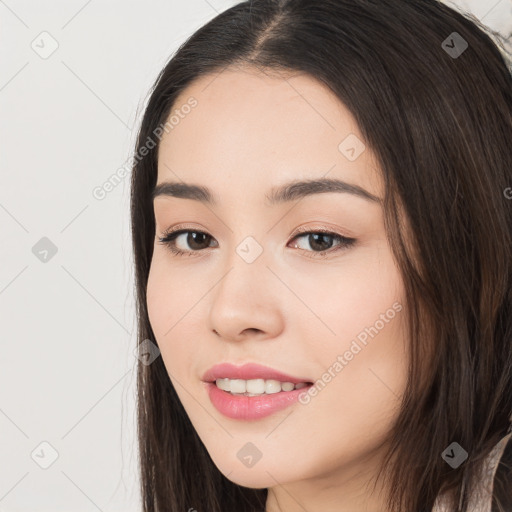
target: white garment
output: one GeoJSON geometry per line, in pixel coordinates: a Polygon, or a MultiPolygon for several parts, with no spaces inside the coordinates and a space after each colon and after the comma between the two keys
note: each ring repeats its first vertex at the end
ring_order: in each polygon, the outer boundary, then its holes
{"type": "MultiPolygon", "coordinates": [[[[494,479],[497,467],[507,443],[512,437],[512,432],[510,432],[497,443],[491,451],[485,460],[484,465],[481,470],[481,476],[478,487],[471,492],[468,510],[472,512],[491,512],[492,506],[492,498],[494,479]]],[[[448,509],[444,496],[439,496],[436,501],[432,512],[457,512],[448,509]]]]}

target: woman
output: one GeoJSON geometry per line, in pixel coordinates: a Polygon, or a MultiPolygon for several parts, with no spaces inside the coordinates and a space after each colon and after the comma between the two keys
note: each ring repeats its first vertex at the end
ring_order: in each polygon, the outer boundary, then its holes
{"type": "Polygon", "coordinates": [[[512,511],[510,430],[512,385],[512,78],[499,48],[477,24],[434,0],[258,0],[236,4],[190,36],[160,73],[145,109],[136,146],[131,205],[140,343],[158,345],[161,356],[138,364],[138,408],[141,479],[144,511],[384,512],[512,511]]]}

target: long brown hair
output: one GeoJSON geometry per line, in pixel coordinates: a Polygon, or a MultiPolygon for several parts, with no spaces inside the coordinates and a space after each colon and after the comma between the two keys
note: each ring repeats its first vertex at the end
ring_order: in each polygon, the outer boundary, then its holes
{"type": "MultiPolygon", "coordinates": [[[[157,343],[148,319],[146,291],[155,235],[155,223],[151,193],[157,181],[158,138],[178,95],[197,78],[241,64],[276,72],[287,71],[307,73],[328,86],[354,115],[366,144],[379,160],[385,182],[385,224],[391,247],[405,283],[411,360],[402,407],[390,434],[390,451],[379,475],[386,479],[391,490],[387,507],[395,512],[430,512],[437,495],[445,491],[452,496],[451,509],[467,512],[467,492],[476,481],[481,462],[508,429],[512,405],[512,77],[507,62],[486,27],[434,0],[255,0],[240,3],[216,16],[186,40],[160,73],[152,89],[139,130],[131,186],[131,218],[135,268],[139,343],[147,339],[157,343]],[[470,456],[456,469],[447,464],[440,454],[455,440],[470,456]]],[[[138,433],[143,511],[263,512],[268,490],[246,488],[231,482],[217,469],[193,427],[171,383],[161,356],[150,365],[138,363],[138,433]]]]}

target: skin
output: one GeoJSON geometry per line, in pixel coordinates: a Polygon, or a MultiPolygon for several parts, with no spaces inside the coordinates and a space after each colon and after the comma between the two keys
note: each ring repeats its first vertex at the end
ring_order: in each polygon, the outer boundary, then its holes
{"type": "Polygon", "coordinates": [[[352,115],[329,89],[304,73],[279,77],[248,68],[229,68],[218,74],[203,77],[183,91],[172,111],[194,96],[199,104],[162,138],[158,156],[158,184],[170,180],[209,186],[221,202],[215,209],[192,199],[159,196],[154,201],[156,236],[147,290],[149,318],[168,374],[192,423],[218,469],[233,482],[248,487],[269,489],[266,512],[354,512],[384,512],[385,488],[371,486],[381,461],[387,435],[397,415],[400,398],[405,388],[408,357],[403,283],[386,238],[382,205],[347,193],[322,193],[270,207],[263,202],[271,187],[296,179],[334,177],[360,186],[382,200],[384,189],[380,171],[368,146],[355,161],[349,161],[337,147],[351,133],[364,140],[352,115]],[[307,404],[298,403],[262,419],[249,421],[226,418],[214,408],[200,379],[204,372],[216,363],[229,362],[238,365],[253,361],[314,382],[348,350],[357,335],[374,324],[395,302],[404,307],[348,362],[307,404]],[[180,250],[197,251],[191,256],[176,256],[157,239],[167,229],[186,222],[186,229],[205,232],[212,237],[194,245],[185,233],[175,241],[180,250]],[[357,240],[355,245],[336,251],[339,241],[329,237],[320,249],[308,235],[293,235],[298,227],[322,228],[357,240]],[[249,235],[261,245],[263,253],[250,265],[236,253],[236,247],[249,235]],[[263,455],[255,465],[247,468],[236,455],[247,442],[253,443],[263,455]],[[317,257],[324,247],[327,252],[324,258],[317,257]]]}

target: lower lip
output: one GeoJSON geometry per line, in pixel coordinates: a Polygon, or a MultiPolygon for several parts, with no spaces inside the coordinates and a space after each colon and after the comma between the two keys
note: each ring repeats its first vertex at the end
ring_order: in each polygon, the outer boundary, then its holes
{"type": "Polygon", "coordinates": [[[288,391],[252,397],[246,396],[236,396],[229,393],[218,388],[215,383],[206,382],[206,388],[210,399],[215,408],[221,413],[226,416],[233,419],[248,420],[256,420],[268,416],[297,402],[301,393],[307,392],[309,388],[312,384],[302,388],[288,391]]]}

